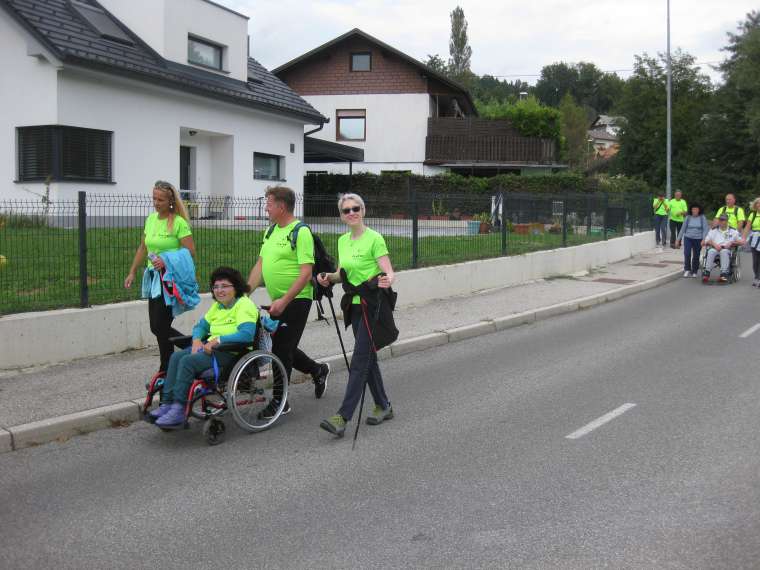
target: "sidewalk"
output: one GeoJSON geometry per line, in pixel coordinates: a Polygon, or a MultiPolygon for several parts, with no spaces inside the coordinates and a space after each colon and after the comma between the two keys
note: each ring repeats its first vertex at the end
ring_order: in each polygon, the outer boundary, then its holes
{"type": "MultiPolygon", "coordinates": [[[[484,291],[467,297],[454,297],[405,308],[395,314],[400,335],[391,355],[387,348],[382,356],[390,357],[482,334],[586,307],[637,292],[641,289],[637,284],[653,286],[681,275],[682,251],[666,250],[662,252],[653,251],[620,263],[597,269],[590,274],[546,279],[507,288],[484,291]],[[519,314],[518,319],[504,319],[519,314]]],[[[0,452],[8,450],[12,444],[8,431],[13,433],[17,448],[136,419],[136,405],[127,402],[144,397],[144,385],[157,365],[157,349],[148,349],[29,369],[0,372],[0,390],[3,400],[3,410],[0,419],[0,452]],[[104,412],[94,424],[91,413],[71,418],[64,416],[115,404],[111,411],[104,412]],[[24,425],[42,421],[45,427],[24,425]]],[[[341,353],[331,319],[329,323],[312,321],[305,331],[301,348],[316,360],[341,353]]],[[[353,336],[348,332],[344,335],[347,351],[353,347],[353,336]]],[[[343,367],[341,357],[328,359],[336,369],[343,367]]],[[[312,388],[295,385],[296,393],[312,388]]],[[[303,380],[302,375],[294,374],[294,381],[303,380]]],[[[333,381],[345,382],[344,378],[334,376],[333,381]]],[[[325,309],[329,315],[329,306],[325,303],[325,309]]]]}

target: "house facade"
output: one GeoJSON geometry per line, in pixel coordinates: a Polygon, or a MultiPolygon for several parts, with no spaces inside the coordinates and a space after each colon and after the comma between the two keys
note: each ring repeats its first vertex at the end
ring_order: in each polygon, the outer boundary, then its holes
{"type": "Polygon", "coordinates": [[[304,125],[321,125],[326,118],[248,55],[247,17],[207,0],[3,0],[0,4],[0,64],[4,69],[0,90],[0,199],[32,199],[49,189],[51,198],[72,199],[80,189],[95,194],[145,194],[157,179],[169,180],[190,195],[259,197],[271,184],[284,183],[300,193],[304,183],[304,125]]]}
{"type": "Polygon", "coordinates": [[[554,142],[522,137],[506,122],[480,119],[471,96],[464,87],[389,45],[357,28],[273,70],[275,74],[330,121],[310,136],[364,149],[364,161],[358,164],[330,163],[320,165],[321,171],[333,173],[364,172],[381,173],[387,171],[431,175],[450,171],[486,175],[502,172],[521,172],[532,169],[550,170],[556,166],[554,142]]]}
{"type": "Polygon", "coordinates": [[[597,158],[609,158],[615,155],[619,150],[619,134],[621,129],[625,122],[625,118],[605,115],[598,115],[591,125],[588,131],[589,142],[593,147],[594,153],[597,158]]]}

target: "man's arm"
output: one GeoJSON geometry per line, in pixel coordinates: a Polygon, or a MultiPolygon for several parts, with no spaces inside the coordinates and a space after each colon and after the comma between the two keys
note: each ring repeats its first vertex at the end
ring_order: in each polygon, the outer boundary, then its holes
{"type": "Polygon", "coordinates": [[[251,288],[251,292],[255,291],[262,283],[262,259],[263,258],[259,257],[256,263],[249,273],[248,283],[251,288]]]}

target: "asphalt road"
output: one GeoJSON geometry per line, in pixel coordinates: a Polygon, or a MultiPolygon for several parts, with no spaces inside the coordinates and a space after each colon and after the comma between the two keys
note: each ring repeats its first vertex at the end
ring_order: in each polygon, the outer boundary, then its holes
{"type": "Polygon", "coordinates": [[[357,450],[352,452],[350,439],[335,440],[316,426],[338,406],[346,377],[335,374],[324,400],[315,400],[308,386],[296,386],[292,401],[294,412],[268,433],[247,435],[230,425],[226,443],[208,448],[198,428],[168,435],[144,423],[0,456],[0,566],[7,568],[463,568],[757,568],[760,564],[760,389],[757,350],[760,332],[741,339],[738,335],[760,321],[760,291],[742,284],[704,287],[695,280],[682,280],[634,297],[564,317],[388,361],[382,364],[397,418],[379,427],[362,426],[357,450]],[[575,440],[566,437],[626,403],[635,406],[575,440]]]}

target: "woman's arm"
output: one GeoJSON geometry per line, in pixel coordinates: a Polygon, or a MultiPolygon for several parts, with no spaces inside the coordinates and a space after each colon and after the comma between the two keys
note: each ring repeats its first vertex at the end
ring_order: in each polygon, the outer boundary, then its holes
{"type": "Polygon", "coordinates": [[[143,234],[140,244],[137,249],[127,276],[124,282],[124,287],[129,289],[134,281],[137,269],[144,261],[147,254],[144,235],[143,234]]]}
{"type": "Polygon", "coordinates": [[[195,260],[196,254],[194,242],[192,234],[181,239],[180,242],[181,247],[187,248],[192,256],[195,260]]]}
{"type": "Polygon", "coordinates": [[[381,288],[389,288],[395,280],[395,273],[388,255],[384,255],[377,259],[378,265],[385,275],[380,277],[378,281],[378,286],[381,288]]]}

